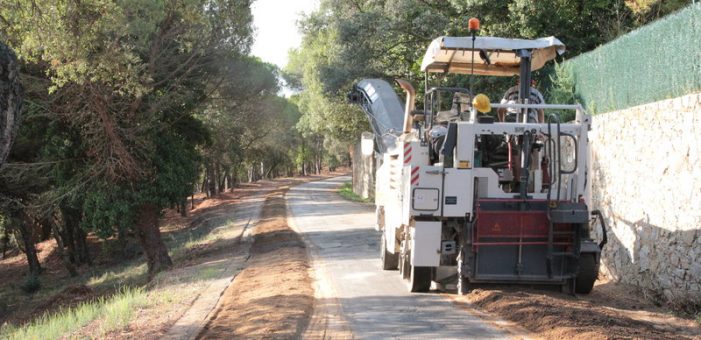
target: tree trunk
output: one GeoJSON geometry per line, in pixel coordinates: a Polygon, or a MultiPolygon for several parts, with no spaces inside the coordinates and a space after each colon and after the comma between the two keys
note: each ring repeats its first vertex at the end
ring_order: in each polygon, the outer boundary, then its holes
{"type": "Polygon", "coordinates": [[[278,163],[276,162],[271,165],[265,174],[264,177],[269,179],[277,177],[276,175],[275,177],[275,171],[278,165],[278,163]]]}
{"type": "Polygon", "coordinates": [[[3,231],[3,235],[0,241],[2,249],[2,257],[0,258],[4,259],[10,242],[10,228],[5,227],[3,231]]]}
{"type": "Polygon", "coordinates": [[[47,219],[43,219],[39,221],[40,241],[44,241],[49,239],[51,237],[52,233],[52,223],[46,220],[47,219]]]}
{"type": "Polygon", "coordinates": [[[92,261],[89,255],[86,238],[87,236],[85,232],[80,226],[81,218],[81,211],[67,206],[61,207],[61,212],[63,223],[63,229],[60,235],[63,241],[64,246],[68,248],[68,255],[70,258],[72,263],[78,266],[85,264],[92,265],[92,261]]]}
{"type": "Polygon", "coordinates": [[[72,262],[70,256],[66,252],[64,248],[64,243],[61,235],[56,224],[52,224],[51,226],[53,233],[55,239],[57,243],[57,250],[62,260],[65,267],[69,273],[71,277],[77,277],[78,273],[75,267],[72,262]]]}
{"type": "Polygon", "coordinates": [[[19,125],[22,103],[23,90],[19,80],[19,69],[16,57],[12,51],[4,44],[0,41],[0,165],[4,162],[8,155],[19,125]]]}
{"type": "Polygon", "coordinates": [[[149,279],[151,279],[159,272],[168,269],[172,266],[172,261],[168,253],[168,249],[162,239],[158,224],[159,210],[155,204],[143,204],[139,210],[138,218],[136,222],[137,233],[142,247],[147,258],[148,272],[149,279]]]}
{"type": "Polygon", "coordinates": [[[220,175],[218,163],[214,163],[213,166],[213,172],[212,181],[211,185],[213,189],[213,196],[215,196],[219,194],[220,193],[219,182],[220,175]]]}
{"type": "Polygon", "coordinates": [[[72,264],[80,265],[80,259],[78,254],[75,240],[74,235],[71,224],[67,222],[64,217],[63,224],[64,224],[62,230],[58,231],[60,237],[64,245],[67,249],[67,254],[72,264]]]}
{"type": "Polygon", "coordinates": [[[187,207],[187,197],[183,197],[180,201],[179,207],[181,216],[183,217],[187,217],[188,216],[187,207]]]}
{"type": "Polygon", "coordinates": [[[74,236],[74,240],[76,243],[76,248],[80,264],[87,264],[91,266],[93,265],[92,259],[90,255],[88,246],[87,241],[87,234],[78,224],[73,227],[74,236]]]}
{"type": "Polygon", "coordinates": [[[41,272],[41,268],[36,249],[33,236],[31,232],[32,229],[30,225],[31,219],[23,212],[21,212],[22,217],[19,219],[15,219],[14,226],[20,235],[24,249],[25,254],[27,258],[30,275],[38,276],[41,272]]]}
{"type": "Polygon", "coordinates": [[[205,167],[205,170],[201,185],[200,190],[200,192],[205,193],[206,196],[208,196],[206,192],[207,190],[207,177],[208,169],[209,168],[205,167]]]}
{"type": "Polygon", "coordinates": [[[214,169],[212,165],[211,164],[208,168],[208,176],[207,174],[208,179],[207,186],[208,184],[207,191],[208,191],[207,196],[210,197],[216,195],[216,184],[215,173],[214,169]]]}
{"type": "Polygon", "coordinates": [[[127,252],[128,242],[126,230],[125,228],[120,226],[117,231],[117,243],[119,251],[119,255],[121,259],[126,259],[130,258],[132,254],[128,254],[127,252]]]}

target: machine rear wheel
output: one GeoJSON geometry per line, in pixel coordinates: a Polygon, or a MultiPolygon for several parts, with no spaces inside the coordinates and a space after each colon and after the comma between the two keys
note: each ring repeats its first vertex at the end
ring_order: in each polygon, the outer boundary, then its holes
{"type": "Polygon", "coordinates": [[[431,267],[421,267],[411,266],[410,273],[410,279],[409,284],[410,292],[426,292],[430,289],[431,283],[431,267]]]}
{"type": "Polygon", "coordinates": [[[399,254],[397,253],[392,254],[388,250],[386,246],[386,237],[384,231],[383,231],[381,239],[381,250],[382,270],[396,270],[398,266],[399,254]]]}
{"type": "Polygon", "coordinates": [[[575,292],[579,294],[589,294],[592,290],[595,282],[597,278],[599,269],[599,265],[596,261],[596,254],[590,253],[584,253],[580,255],[579,264],[579,271],[576,279],[575,292]]]}

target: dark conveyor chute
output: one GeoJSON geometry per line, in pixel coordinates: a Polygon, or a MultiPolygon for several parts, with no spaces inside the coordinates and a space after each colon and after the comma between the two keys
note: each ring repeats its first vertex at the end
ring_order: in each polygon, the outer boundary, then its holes
{"type": "Polygon", "coordinates": [[[383,153],[395,146],[397,136],[401,134],[403,129],[404,109],[399,98],[393,88],[387,81],[380,79],[363,79],[356,84],[348,96],[350,101],[361,106],[368,117],[372,129],[375,136],[375,144],[378,152],[383,153]]]}

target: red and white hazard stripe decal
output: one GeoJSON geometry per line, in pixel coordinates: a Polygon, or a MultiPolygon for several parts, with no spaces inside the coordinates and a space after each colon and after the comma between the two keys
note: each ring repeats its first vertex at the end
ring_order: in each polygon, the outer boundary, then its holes
{"type": "Polygon", "coordinates": [[[419,181],[419,171],[420,167],[416,166],[418,167],[413,168],[411,172],[411,184],[413,185],[417,185],[419,181]]]}
{"type": "Polygon", "coordinates": [[[412,148],[410,143],[405,143],[404,146],[404,163],[405,165],[409,164],[412,158],[412,156],[411,154],[412,148]]]}

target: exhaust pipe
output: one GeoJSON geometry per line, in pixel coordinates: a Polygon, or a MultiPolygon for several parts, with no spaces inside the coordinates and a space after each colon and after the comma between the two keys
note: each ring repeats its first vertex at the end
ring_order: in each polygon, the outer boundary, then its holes
{"type": "Polygon", "coordinates": [[[406,99],[404,121],[404,133],[410,133],[412,128],[412,123],[413,121],[411,113],[415,108],[415,102],[416,92],[414,88],[411,83],[405,80],[401,79],[396,79],[397,84],[406,92],[406,99]]]}

